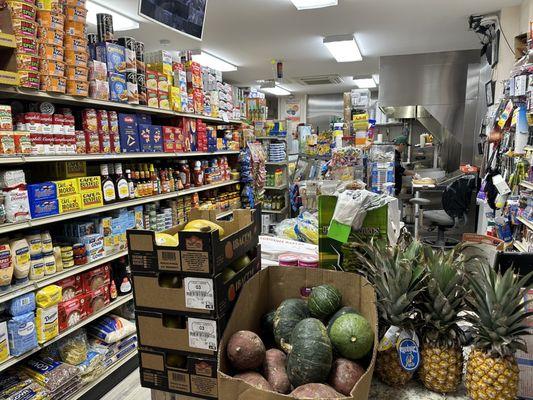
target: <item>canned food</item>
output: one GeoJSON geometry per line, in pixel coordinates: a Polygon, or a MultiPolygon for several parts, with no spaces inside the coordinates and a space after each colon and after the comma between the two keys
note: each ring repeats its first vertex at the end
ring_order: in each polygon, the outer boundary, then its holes
{"type": "Polygon", "coordinates": [[[64,25],[65,19],[64,15],[56,13],[51,11],[43,10],[39,10],[37,13],[37,21],[41,28],[46,28],[60,30],[64,30],[64,25]]]}
{"type": "Polygon", "coordinates": [[[33,38],[21,37],[16,37],[17,43],[17,54],[28,54],[32,55],[37,56],[38,52],[37,42],[33,38]]]}
{"type": "Polygon", "coordinates": [[[139,61],[144,62],[144,43],[142,42],[136,41],[135,44],[136,59],[139,61]]]}
{"type": "Polygon", "coordinates": [[[11,10],[11,15],[12,19],[22,19],[30,21],[35,21],[37,9],[35,6],[27,2],[19,1],[7,0],[7,4],[8,4],[11,10]]]}
{"type": "Polygon", "coordinates": [[[60,0],[36,0],[35,3],[38,9],[38,10],[51,11],[59,13],[63,13],[62,6],[60,0]]]}
{"type": "Polygon", "coordinates": [[[96,34],[93,33],[89,33],[87,36],[88,44],[96,44],[98,40],[97,38],[98,38],[96,34]]]}
{"type": "Polygon", "coordinates": [[[84,23],[84,25],[86,21],[87,11],[84,7],[68,6],[67,5],[65,12],[66,17],[67,21],[80,22],[84,23]]]}
{"type": "Polygon", "coordinates": [[[86,52],[78,52],[70,50],[66,50],[65,53],[65,62],[68,64],[66,65],[77,66],[87,67],[88,57],[88,53],[86,52]]]}
{"type": "Polygon", "coordinates": [[[65,63],[61,61],[57,61],[42,59],[40,65],[40,70],[41,74],[46,75],[55,75],[61,77],[65,76],[65,63]]]}
{"type": "Polygon", "coordinates": [[[78,37],[69,35],[67,35],[64,40],[64,46],[70,50],[72,50],[78,52],[83,52],[87,51],[87,48],[88,44],[87,40],[82,37],[78,37]]]}
{"type": "Polygon", "coordinates": [[[66,76],[68,80],[81,81],[87,81],[88,77],[88,69],[87,67],[77,66],[67,66],[66,71],[66,76]]]}
{"type": "Polygon", "coordinates": [[[52,92],[65,93],[66,89],[66,78],[62,77],[47,75],[41,75],[41,83],[40,88],[45,91],[52,92]]]}
{"type": "Polygon", "coordinates": [[[39,89],[40,81],[40,75],[38,72],[32,71],[19,70],[18,72],[19,80],[19,86],[27,88],[38,89],[39,89]]]}
{"type": "Polygon", "coordinates": [[[89,84],[87,81],[67,80],[67,94],[74,96],[80,96],[87,97],[89,92],[89,84]]]}
{"type": "Polygon", "coordinates": [[[68,20],[65,23],[65,32],[67,35],[78,36],[85,36],[86,34],[86,26],[85,22],[68,20]]]}
{"type": "Polygon", "coordinates": [[[40,63],[40,58],[36,56],[28,54],[17,54],[17,70],[25,70],[37,72],[39,71],[40,63]]]}
{"type": "Polygon", "coordinates": [[[97,24],[98,42],[105,42],[112,41],[114,38],[113,23],[113,19],[111,14],[107,14],[99,13],[97,16],[97,24]]]}
{"type": "Polygon", "coordinates": [[[39,44],[39,54],[42,59],[64,62],[64,46],[59,46],[44,44],[39,44]]]}
{"type": "Polygon", "coordinates": [[[34,21],[31,21],[23,19],[13,19],[12,22],[14,34],[17,36],[22,36],[31,38],[35,38],[37,33],[37,28],[38,24],[34,21]]]}
{"type": "Polygon", "coordinates": [[[46,44],[59,46],[63,46],[64,38],[64,34],[63,30],[43,28],[39,28],[38,33],[39,41],[46,44]]]}

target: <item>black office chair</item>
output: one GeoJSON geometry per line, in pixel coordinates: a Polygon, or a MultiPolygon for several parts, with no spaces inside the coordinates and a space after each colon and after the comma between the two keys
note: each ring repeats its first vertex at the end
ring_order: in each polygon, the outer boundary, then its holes
{"type": "Polygon", "coordinates": [[[466,225],[467,221],[467,215],[471,202],[473,191],[475,190],[477,180],[475,176],[464,176],[452,182],[444,189],[442,197],[442,205],[443,209],[437,210],[423,210],[423,218],[430,223],[430,227],[438,229],[437,237],[424,238],[423,242],[435,248],[439,248],[450,249],[459,243],[459,241],[445,236],[445,231],[460,225],[466,225]]]}

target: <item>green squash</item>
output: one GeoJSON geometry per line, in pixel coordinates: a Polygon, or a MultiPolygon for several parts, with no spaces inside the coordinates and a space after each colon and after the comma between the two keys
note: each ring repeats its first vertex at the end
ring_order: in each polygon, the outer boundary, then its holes
{"type": "Polygon", "coordinates": [[[290,343],[292,331],[297,324],[302,320],[310,317],[309,311],[307,307],[307,303],[301,299],[285,299],[280,305],[276,311],[274,318],[273,327],[275,342],[279,346],[285,351],[287,351],[286,345],[290,343]]]}
{"type": "Polygon", "coordinates": [[[327,327],[328,335],[330,334],[332,325],[339,317],[348,313],[353,313],[357,314],[358,313],[355,309],[351,307],[345,306],[340,309],[329,319],[327,327]]]}
{"type": "Polygon", "coordinates": [[[329,335],[333,346],[342,356],[351,360],[357,360],[362,358],[368,354],[372,349],[374,341],[374,332],[369,322],[361,315],[352,313],[348,313],[337,318],[331,326],[329,335]]]}
{"type": "Polygon", "coordinates": [[[328,284],[324,284],[313,288],[308,300],[308,306],[312,316],[321,319],[327,318],[336,312],[340,308],[342,300],[342,293],[335,287],[328,284]]]}
{"type": "Polygon", "coordinates": [[[322,322],[314,318],[307,318],[297,324],[292,333],[290,350],[287,362],[287,373],[291,384],[295,387],[310,383],[319,383],[326,382],[331,368],[333,359],[331,342],[329,338],[325,327],[322,322]]]}

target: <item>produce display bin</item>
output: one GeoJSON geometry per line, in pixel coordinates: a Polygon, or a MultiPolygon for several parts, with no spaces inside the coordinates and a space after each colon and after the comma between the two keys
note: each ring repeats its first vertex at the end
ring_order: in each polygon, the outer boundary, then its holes
{"type": "Polygon", "coordinates": [[[221,400],[247,399],[262,400],[277,400],[290,399],[290,396],[280,394],[255,388],[242,380],[233,378],[233,371],[227,358],[225,350],[230,337],[239,330],[247,330],[260,332],[260,321],[262,315],[279,306],[282,301],[289,298],[305,298],[312,287],[326,283],[331,284],[339,289],[343,297],[343,305],[355,308],[369,321],[374,330],[374,346],[369,364],[365,373],[354,387],[349,398],[360,400],[368,399],[376,357],[378,340],[378,318],[376,306],[376,295],[370,284],[362,277],[356,274],[324,270],[292,267],[269,267],[256,274],[244,287],[235,306],[219,345],[218,362],[218,393],[221,400]]]}

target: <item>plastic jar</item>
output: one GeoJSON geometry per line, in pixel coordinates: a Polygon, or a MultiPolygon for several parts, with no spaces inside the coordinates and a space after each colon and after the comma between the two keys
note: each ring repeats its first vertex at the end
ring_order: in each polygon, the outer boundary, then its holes
{"type": "Polygon", "coordinates": [[[9,244],[11,251],[11,258],[12,264],[14,268],[14,276],[18,284],[27,280],[30,269],[30,254],[28,242],[24,237],[20,239],[15,239],[9,242],[9,244]]]}
{"type": "Polygon", "coordinates": [[[44,231],[41,233],[42,251],[44,253],[49,253],[53,251],[53,244],[51,235],[49,231],[44,231]]]}
{"type": "Polygon", "coordinates": [[[300,267],[311,268],[318,268],[319,260],[318,261],[318,256],[312,255],[304,255],[299,258],[298,262],[298,266],[300,267]]]}
{"type": "Polygon", "coordinates": [[[44,271],[45,275],[52,275],[56,273],[57,271],[56,261],[54,255],[53,251],[50,252],[44,253],[43,252],[44,264],[44,271]]]}
{"type": "Polygon", "coordinates": [[[32,280],[36,280],[44,278],[45,274],[45,267],[44,258],[41,252],[40,254],[32,256],[31,257],[30,261],[31,267],[30,265],[29,279],[32,280]]]}
{"type": "Polygon", "coordinates": [[[279,256],[278,258],[279,266],[289,267],[292,266],[298,266],[298,258],[295,254],[289,253],[285,253],[280,255],[279,256]]]}
{"type": "Polygon", "coordinates": [[[29,235],[25,237],[28,243],[29,247],[30,256],[34,256],[41,255],[43,250],[42,243],[41,234],[38,232],[33,232],[29,235]]]}

